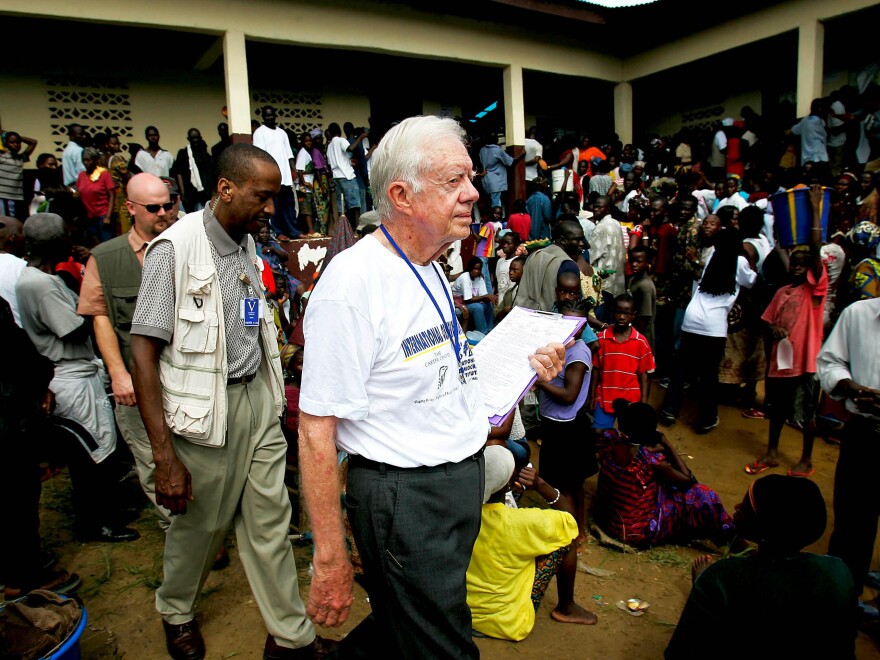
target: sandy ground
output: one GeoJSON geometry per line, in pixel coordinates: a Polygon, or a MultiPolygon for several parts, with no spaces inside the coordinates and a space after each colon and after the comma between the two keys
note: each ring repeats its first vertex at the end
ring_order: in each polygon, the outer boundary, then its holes
{"type": "MultiPolygon", "coordinates": [[[[577,601],[598,614],[599,624],[591,627],[558,624],[548,617],[556,603],[555,582],[551,585],[531,636],[521,643],[484,639],[476,641],[484,658],[624,658],[628,660],[660,658],[676,624],[690,588],[690,561],[701,551],[669,546],[634,555],[605,548],[592,539],[584,548],[581,561],[615,573],[602,579],[579,572],[576,587],[577,601]],[[651,604],[645,615],[637,619],[615,608],[617,600],[638,596],[651,604]]],[[[160,619],[154,608],[154,591],[161,580],[162,536],[151,513],[145,511],[134,525],[143,537],[131,544],[84,544],[74,541],[69,528],[68,482],[63,474],[43,485],[43,535],[47,545],[68,569],[78,572],[84,579],[81,594],[89,612],[89,624],[81,643],[83,658],[166,658],[160,619]]],[[[767,422],[741,418],[738,408],[722,407],[720,427],[705,437],[691,433],[687,407],[683,419],[669,430],[668,435],[702,482],[715,489],[731,512],[753,478],[744,473],[743,466],[758,456],[766,442],[767,422]]],[[[231,566],[210,576],[198,604],[198,617],[207,645],[208,658],[260,658],[266,632],[233,547],[231,566]]],[[[831,497],[838,447],[818,439],[814,453],[815,479],[826,497],[832,522],[831,497]]],[[[350,619],[342,628],[321,630],[320,635],[339,640],[370,611],[365,593],[358,586],[350,619]]],[[[798,460],[801,442],[799,433],[786,427],[781,444],[783,466],[790,466],[798,460]]],[[[296,547],[302,594],[307,595],[309,547],[296,547]]],[[[869,638],[861,634],[857,646],[858,659],[880,657],[880,651],[869,638]]],[[[825,552],[831,523],[827,533],[811,550],[825,552]]],[[[588,498],[595,489],[595,477],[588,482],[588,498]]],[[[662,390],[652,392],[658,400],[662,390]]]]}

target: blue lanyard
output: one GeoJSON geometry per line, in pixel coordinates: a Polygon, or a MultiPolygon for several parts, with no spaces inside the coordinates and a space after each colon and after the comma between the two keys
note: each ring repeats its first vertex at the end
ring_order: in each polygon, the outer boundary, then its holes
{"type": "MultiPolygon", "coordinates": [[[[448,290],[447,284],[441,277],[439,272],[435,266],[432,268],[440,281],[451,311],[451,321],[452,331],[449,332],[452,345],[455,351],[456,359],[459,365],[459,370],[460,378],[464,377],[461,362],[461,349],[456,315],[454,306],[448,290]]],[[[448,329],[447,323],[440,308],[438,303],[426,285],[424,281],[409,259],[391,236],[384,225],[380,225],[380,228],[390,243],[409,267],[431,301],[443,324],[448,329]]]]}

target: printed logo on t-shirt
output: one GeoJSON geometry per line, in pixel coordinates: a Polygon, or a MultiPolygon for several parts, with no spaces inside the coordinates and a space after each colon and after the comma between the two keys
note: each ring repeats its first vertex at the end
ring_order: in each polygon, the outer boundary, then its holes
{"type": "Polygon", "coordinates": [[[476,381],[476,364],[469,343],[463,334],[459,333],[460,348],[462,357],[460,366],[452,351],[440,349],[452,348],[452,344],[450,340],[452,329],[448,322],[431,327],[408,336],[400,343],[404,361],[408,362],[424,359],[423,368],[435,370],[436,376],[433,381],[436,384],[432,393],[413,401],[418,404],[430,403],[450,395],[471,381],[476,381]],[[450,376],[451,366],[455,371],[459,385],[450,376]]]}

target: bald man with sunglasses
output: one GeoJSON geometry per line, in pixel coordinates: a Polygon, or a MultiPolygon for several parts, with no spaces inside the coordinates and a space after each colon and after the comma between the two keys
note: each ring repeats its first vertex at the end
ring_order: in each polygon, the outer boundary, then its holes
{"type": "Polygon", "coordinates": [[[140,286],[144,256],[147,246],[168,227],[173,203],[170,199],[169,187],[154,174],[142,173],[132,177],[127,185],[127,207],[133,221],[131,231],[95,247],[87,263],[77,311],[80,315],[92,317],[96,341],[111,379],[112,390],[116,401],[115,414],[118,426],[135,459],[135,467],[143,490],[155,507],[163,530],[170,524],[169,511],[156,503],[154,475],[155,466],[150,443],[137,406],[131,377],[130,328],[140,286]]]}

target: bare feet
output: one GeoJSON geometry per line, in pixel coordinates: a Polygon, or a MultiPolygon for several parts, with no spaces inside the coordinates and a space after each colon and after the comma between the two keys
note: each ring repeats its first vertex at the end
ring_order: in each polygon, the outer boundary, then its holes
{"type": "Polygon", "coordinates": [[[597,616],[591,612],[588,611],[576,603],[572,602],[571,604],[563,608],[558,607],[551,612],[550,616],[553,620],[561,623],[565,623],[587,625],[593,625],[597,623],[597,616]]]}
{"type": "Polygon", "coordinates": [[[711,564],[715,562],[717,558],[707,554],[696,557],[692,564],[692,582],[695,582],[699,575],[708,568],[711,564]]]}

